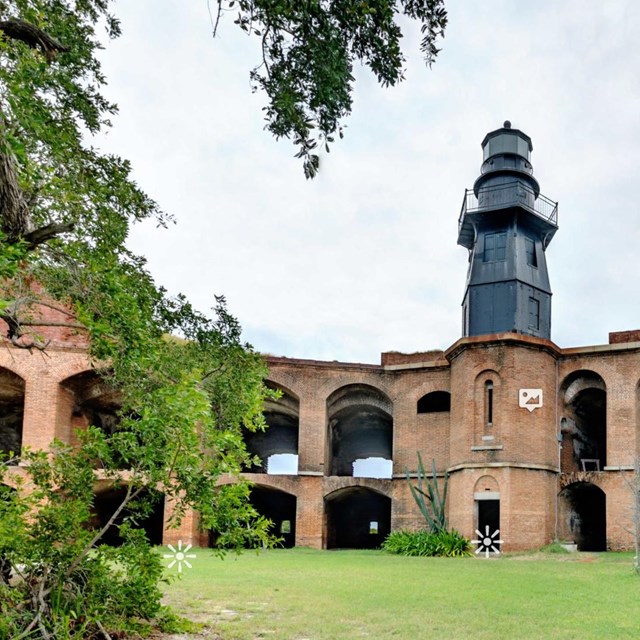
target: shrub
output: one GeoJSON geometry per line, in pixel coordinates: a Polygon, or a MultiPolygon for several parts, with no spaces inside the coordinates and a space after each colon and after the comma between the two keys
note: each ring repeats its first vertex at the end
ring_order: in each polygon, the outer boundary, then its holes
{"type": "Polygon", "coordinates": [[[541,547],[540,551],[547,553],[558,554],[567,554],[571,552],[568,549],[564,547],[560,541],[555,541],[545,546],[541,547]]]}
{"type": "Polygon", "coordinates": [[[455,530],[443,531],[436,533],[424,529],[417,531],[398,530],[389,534],[382,545],[382,549],[387,552],[407,556],[431,556],[454,557],[470,555],[470,542],[455,530]]]}

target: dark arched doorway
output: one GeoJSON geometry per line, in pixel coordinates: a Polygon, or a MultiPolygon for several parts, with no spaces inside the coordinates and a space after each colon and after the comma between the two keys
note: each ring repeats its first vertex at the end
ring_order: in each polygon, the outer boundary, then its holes
{"type": "Polygon", "coordinates": [[[362,487],[352,487],[339,490],[329,495],[325,499],[326,537],[326,549],[336,548],[369,549],[379,548],[384,540],[390,532],[391,518],[391,498],[370,489],[362,487]]]}
{"type": "MultiPolygon", "coordinates": [[[[0,452],[5,459],[10,453],[16,457],[20,455],[22,442],[22,433],[24,406],[25,382],[20,376],[6,369],[0,367],[0,452]]],[[[11,460],[12,465],[18,460],[11,460]]]]}
{"type": "Polygon", "coordinates": [[[281,546],[288,548],[295,547],[295,532],[297,501],[296,496],[280,490],[263,486],[254,486],[250,495],[250,502],[260,515],[272,521],[270,533],[281,539],[281,546]]]}
{"type": "Polygon", "coordinates": [[[561,537],[575,541],[579,551],[606,551],[606,494],[597,486],[588,482],[576,482],[565,487],[559,495],[561,537]]]}
{"type": "MultiPolygon", "coordinates": [[[[118,529],[125,519],[135,528],[143,529],[151,545],[161,545],[163,540],[164,520],[164,497],[162,493],[155,491],[146,491],[142,497],[144,506],[141,512],[136,511],[135,516],[130,509],[125,508],[116,519],[113,525],[105,533],[100,543],[112,546],[119,546],[123,543],[123,539],[118,529]]],[[[104,489],[95,494],[93,508],[93,520],[92,525],[96,528],[104,527],[122,503],[126,494],[126,487],[104,489]]]]}

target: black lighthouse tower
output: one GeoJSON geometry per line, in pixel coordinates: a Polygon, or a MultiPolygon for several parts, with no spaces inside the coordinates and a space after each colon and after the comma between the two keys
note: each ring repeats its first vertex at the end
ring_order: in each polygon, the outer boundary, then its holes
{"type": "Polygon", "coordinates": [[[472,190],[466,190],[459,222],[458,244],[469,249],[469,267],[463,304],[463,337],[505,332],[516,332],[550,339],[551,311],[551,292],[545,256],[545,251],[557,229],[557,204],[542,195],[530,161],[532,147],[531,138],[521,131],[513,128],[507,120],[502,127],[487,134],[482,143],[483,157],[481,172],[472,190]]]}

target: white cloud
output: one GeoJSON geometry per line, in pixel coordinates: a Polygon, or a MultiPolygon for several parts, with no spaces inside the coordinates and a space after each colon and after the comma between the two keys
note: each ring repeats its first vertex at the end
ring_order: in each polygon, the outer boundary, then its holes
{"type": "MultiPolygon", "coordinates": [[[[457,220],[464,190],[472,185],[479,172],[481,139],[508,118],[534,139],[533,165],[544,194],[560,201],[560,230],[547,252],[554,298],[552,337],[563,346],[606,342],[608,331],[640,326],[635,260],[640,237],[635,187],[640,169],[640,81],[637,75],[640,59],[640,5],[630,2],[493,0],[485,3],[448,2],[450,22],[438,62],[427,72],[416,52],[409,55],[406,83],[384,91],[366,71],[358,70],[353,116],[347,121],[346,138],[335,144],[315,182],[306,182],[290,142],[273,140],[263,127],[260,96],[250,94],[248,72],[257,57],[255,45],[228,20],[213,41],[205,4],[140,0],[118,7],[126,34],[103,54],[110,94],[122,111],[103,145],[132,161],[138,182],[180,221],[166,232],[144,225],[132,235],[132,247],[148,256],[153,275],[172,291],[184,291],[201,309],[211,306],[213,293],[225,293],[248,338],[261,351],[300,357],[377,362],[381,350],[417,350],[449,346],[460,334],[460,309],[467,264],[466,250],[456,246],[457,220]]],[[[404,44],[416,51],[420,30],[410,29],[404,44]]]]}

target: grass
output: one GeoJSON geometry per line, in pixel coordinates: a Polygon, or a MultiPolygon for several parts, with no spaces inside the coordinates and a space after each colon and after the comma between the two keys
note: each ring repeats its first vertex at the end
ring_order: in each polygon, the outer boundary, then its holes
{"type": "Polygon", "coordinates": [[[447,639],[541,639],[638,638],[638,604],[640,600],[640,578],[632,572],[632,554],[519,554],[486,560],[478,558],[413,558],[389,555],[375,551],[317,551],[299,548],[216,558],[210,550],[197,550],[192,569],[183,570],[183,577],[166,587],[166,601],[185,617],[209,624],[225,640],[323,640],[440,638],[447,639]]]}

